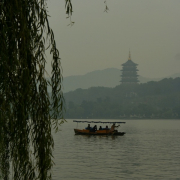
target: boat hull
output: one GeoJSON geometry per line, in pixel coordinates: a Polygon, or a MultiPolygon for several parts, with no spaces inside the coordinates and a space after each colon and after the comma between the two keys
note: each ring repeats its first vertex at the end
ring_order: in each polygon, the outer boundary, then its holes
{"type": "Polygon", "coordinates": [[[116,136],[122,136],[126,133],[124,132],[119,132],[115,130],[114,132],[113,130],[113,132],[108,129],[109,130],[98,130],[94,132],[93,132],[89,130],[84,129],[82,130],[78,129],[74,129],[75,135],[101,135],[116,136]]]}

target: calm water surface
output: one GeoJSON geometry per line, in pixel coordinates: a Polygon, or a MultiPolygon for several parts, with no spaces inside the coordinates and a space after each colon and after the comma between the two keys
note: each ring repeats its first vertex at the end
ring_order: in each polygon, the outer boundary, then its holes
{"type": "MultiPolygon", "coordinates": [[[[123,136],[116,137],[96,136],[88,136],[74,135],[73,129],[77,127],[77,123],[75,123],[71,120],[67,120],[67,122],[61,126],[61,131],[54,135],[55,143],[54,159],[55,163],[53,170],[53,180],[93,180],[97,179],[99,180],[110,179],[114,180],[118,179],[127,180],[135,179],[140,180],[153,180],[160,179],[175,180],[180,180],[180,120],[125,120],[126,124],[122,124],[119,130],[127,133],[123,136]]],[[[84,128],[88,125],[84,123],[78,123],[78,128],[84,128]]]]}

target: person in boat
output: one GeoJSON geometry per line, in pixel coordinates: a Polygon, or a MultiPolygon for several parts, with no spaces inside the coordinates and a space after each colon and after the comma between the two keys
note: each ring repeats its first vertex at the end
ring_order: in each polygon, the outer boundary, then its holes
{"type": "Polygon", "coordinates": [[[102,126],[101,127],[100,125],[99,130],[102,130],[102,126]]]}
{"type": "Polygon", "coordinates": [[[108,126],[106,124],[106,127],[102,128],[102,130],[109,130],[108,126]]]}
{"type": "Polygon", "coordinates": [[[94,133],[96,130],[97,132],[97,126],[96,124],[93,128],[94,133]]]}
{"type": "Polygon", "coordinates": [[[92,129],[91,128],[89,123],[88,126],[85,128],[88,130],[92,129]]]}
{"type": "Polygon", "coordinates": [[[115,123],[112,124],[114,125],[112,125],[110,130],[111,132],[116,131],[118,130],[115,130],[115,128],[120,126],[121,125],[115,126],[115,123]]]}

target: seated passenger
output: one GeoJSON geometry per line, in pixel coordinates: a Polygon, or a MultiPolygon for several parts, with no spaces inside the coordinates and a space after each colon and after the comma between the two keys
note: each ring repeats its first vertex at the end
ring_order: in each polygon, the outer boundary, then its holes
{"type": "Polygon", "coordinates": [[[102,128],[104,130],[108,130],[109,129],[107,125],[106,127],[102,128]]]}
{"type": "Polygon", "coordinates": [[[100,125],[99,130],[102,130],[102,126],[101,127],[100,125]]]}
{"type": "Polygon", "coordinates": [[[89,123],[87,128],[86,126],[87,131],[88,130],[92,129],[91,128],[89,123]]]}
{"type": "Polygon", "coordinates": [[[95,125],[93,128],[94,133],[97,129],[97,126],[95,125]]]}

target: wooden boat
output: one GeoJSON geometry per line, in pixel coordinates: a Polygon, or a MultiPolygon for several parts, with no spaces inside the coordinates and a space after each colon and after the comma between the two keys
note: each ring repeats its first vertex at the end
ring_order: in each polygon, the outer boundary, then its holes
{"type": "MultiPolygon", "coordinates": [[[[113,131],[109,128],[104,128],[100,130],[94,129],[93,128],[89,129],[85,128],[87,129],[74,129],[75,135],[101,135],[116,136],[122,136],[126,133],[124,132],[118,132],[118,130],[113,130],[113,131]]],[[[99,122],[91,121],[78,121],[74,120],[73,122],[82,123],[104,123],[108,124],[107,123],[115,124],[126,123],[124,122],[105,122],[97,121],[99,122]]]]}

